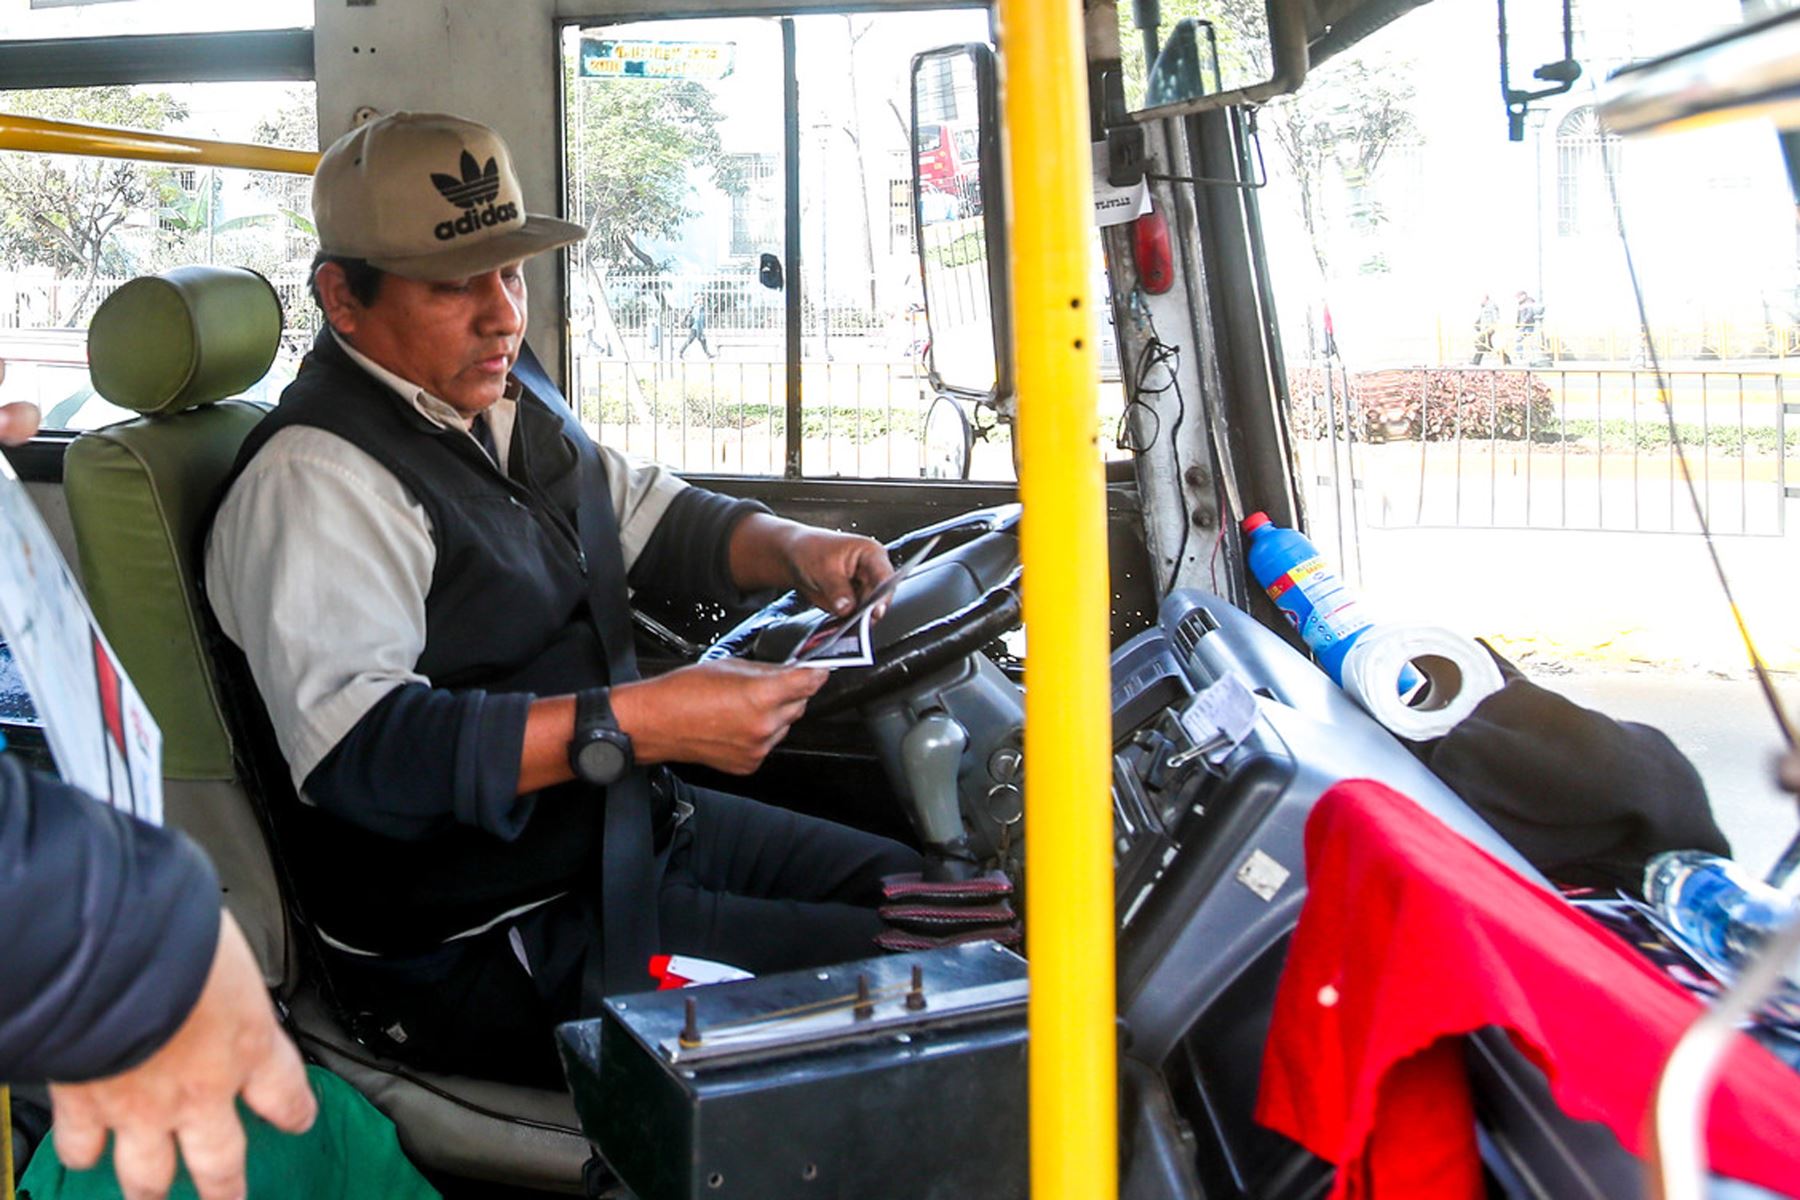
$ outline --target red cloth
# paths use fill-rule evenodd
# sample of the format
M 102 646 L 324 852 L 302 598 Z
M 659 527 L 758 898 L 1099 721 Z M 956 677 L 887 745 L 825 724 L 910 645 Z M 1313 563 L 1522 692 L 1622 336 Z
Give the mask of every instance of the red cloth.
M 1698 1013 L 1698 1003 L 1616 937 L 1481 851 L 1411 801 L 1378 783 L 1358 780 L 1337 784 L 1316 805 L 1306 828 L 1308 894 L 1281 981 L 1263 1064 L 1257 1119 L 1340 1166 L 1332 1198 L 1479 1200 L 1482 1194 L 1470 1096 L 1459 1035 L 1498 1025 L 1546 1074 L 1559 1105 L 1573 1117 L 1605 1123 L 1627 1149 L 1642 1156 L 1655 1083 L 1670 1049 Z M 1711 1101 L 1708 1143 L 1711 1169 L 1785 1193 L 1800 1185 L 1800 1078 L 1760 1047 L 1740 1036 L 1727 1056 Z

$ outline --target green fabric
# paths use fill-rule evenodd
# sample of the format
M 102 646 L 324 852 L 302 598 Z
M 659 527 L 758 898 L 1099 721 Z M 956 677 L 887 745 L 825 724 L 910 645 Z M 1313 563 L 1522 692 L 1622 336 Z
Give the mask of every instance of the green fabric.
M 319 1118 L 306 1134 L 295 1136 L 279 1132 L 239 1104 L 247 1138 L 248 1200 L 335 1198 L 339 1200 L 428 1200 L 439 1196 L 401 1151 L 392 1123 L 342 1079 L 318 1066 L 308 1066 L 308 1077 L 319 1102 Z M 110 1147 L 95 1167 L 82 1173 L 66 1170 L 55 1154 L 53 1130 L 33 1155 L 19 1185 L 19 1200 L 119 1200 L 122 1194 L 114 1174 Z M 170 1200 L 198 1200 L 192 1181 L 183 1165 L 169 1194 Z
M 218 693 L 201 639 L 203 626 L 193 583 L 198 573 L 201 527 L 246 435 L 264 415 L 260 407 L 233 400 L 170 416 L 140 419 L 80 436 L 66 451 L 64 489 L 76 535 L 85 588 L 95 616 L 162 730 L 164 775 L 173 779 L 233 779 L 235 772 Z
M 264 377 L 277 355 L 282 324 L 280 301 L 270 284 L 261 276 L 244 268 L 185 267 L 132 280 L 111 293 L 90 321 L 88 348 L 91 379 L 96 390 L 109 401 L 142 413 L 171 413 L 241 393 Z

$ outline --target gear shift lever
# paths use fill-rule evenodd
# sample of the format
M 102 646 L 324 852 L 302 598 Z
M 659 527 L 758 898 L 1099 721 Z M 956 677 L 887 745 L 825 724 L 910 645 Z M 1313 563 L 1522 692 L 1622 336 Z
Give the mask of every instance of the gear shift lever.
M 962 823 L 957 788 L 957 773 L 969 738 L 965 729 L 946 713 L 932 712 L 918 721 L 901 739 L 900 759 L 912 801 L 910 816 L 926 850 L 928 879 L 962 878 L 974 865 Z

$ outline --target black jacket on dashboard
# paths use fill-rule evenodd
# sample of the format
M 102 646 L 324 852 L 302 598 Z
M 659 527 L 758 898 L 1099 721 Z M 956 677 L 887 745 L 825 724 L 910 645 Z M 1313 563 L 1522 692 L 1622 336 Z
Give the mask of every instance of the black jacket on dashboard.
M 110 1075 L 140 1063 L 162 1045 L 184 1021 L 204 986 L 216 947 L 220 921 L 220 896 L 214 869 L 195 845 L 179 832 L 150 826 L 48 776 L 28 770 L 9 754 L 0 757 L 0 1081 L 79 1081 Z

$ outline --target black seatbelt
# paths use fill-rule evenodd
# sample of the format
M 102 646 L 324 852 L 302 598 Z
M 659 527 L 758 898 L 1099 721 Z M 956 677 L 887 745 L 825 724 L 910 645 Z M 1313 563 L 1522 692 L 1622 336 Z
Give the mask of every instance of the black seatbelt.
M 649 957 L 658 950 L 657 867 L 653 842 L 651 788 L 646 770 L 639 768 L 606 790 L 601 877 L 601 925 L 604 944 L 603 964 L 589 963 L 583 978 L 583 1010 L 597 1015 L 604 994 L 644 990 L 655 986 L 649 974 Z M 576 517 L 578 532 L 587 560 L 590 617 L 605 649 L 611 685 L 638 680 L 622 545 L 603 460 L 530 347 L 523 345 L 513 375 L 560 419 L 578 449 L 581 473 Z
M 505 473 L 505 465 L 501 460 L 495 439 L 485 411 L 473 417 L 470 426 L 470 432 L 475 441 L 479 444 L 491 461 Z

